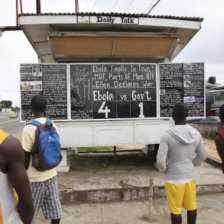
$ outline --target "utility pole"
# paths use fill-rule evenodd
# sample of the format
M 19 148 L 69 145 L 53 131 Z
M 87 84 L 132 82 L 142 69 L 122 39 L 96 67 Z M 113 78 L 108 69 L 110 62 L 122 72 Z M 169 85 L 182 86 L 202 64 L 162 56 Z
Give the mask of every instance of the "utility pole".
M 41 14 L 41 0 L 36 0 L 36 12 L 37 14 Z
M 16 26 L 18 26 L 18 0 L 16 0 Z
M 79 11 L 79 4 L 78 0 L 75 0 L 75 13 L 77 14 Z

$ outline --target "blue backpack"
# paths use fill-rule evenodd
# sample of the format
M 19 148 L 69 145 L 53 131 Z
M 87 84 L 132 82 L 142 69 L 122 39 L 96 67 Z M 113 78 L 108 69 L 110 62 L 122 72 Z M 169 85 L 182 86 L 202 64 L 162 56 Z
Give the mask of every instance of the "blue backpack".
M 47 117 L 46 123 L 42 124 L 39 122 L 34 120 L 28 123 L 37 127 L 35 134 L 35 141 L 32 151 L 31 149 L 32 161 L 32 166 L 36 168 L 37 170 L 42 171 L 48 170 L 53 168 L 55 167 L 61 162 L 62 158 L 60 144 L 59 136 L 50 119 L 48 118 Z

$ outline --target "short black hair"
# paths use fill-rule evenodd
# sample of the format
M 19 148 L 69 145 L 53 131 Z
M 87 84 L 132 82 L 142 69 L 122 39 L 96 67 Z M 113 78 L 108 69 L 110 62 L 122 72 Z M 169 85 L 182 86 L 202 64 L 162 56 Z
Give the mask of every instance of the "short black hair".
M 184 117 L 186 118 L 188 115 L 189 109 L 187 105 L 187 104 L 179 102 L 180 103 L 175 104 L 175 106 L 173 110 L 173 116 Z
M 222 121 L 224 121 L 224 104 L 220 106 L 219 111 L 219 116 Z
M 41 95 L 37 95 L 33 97 L 31 101 L 31 110 L 33 111 L 40 112 L 44 112 L 46 109 L 46 99 Z

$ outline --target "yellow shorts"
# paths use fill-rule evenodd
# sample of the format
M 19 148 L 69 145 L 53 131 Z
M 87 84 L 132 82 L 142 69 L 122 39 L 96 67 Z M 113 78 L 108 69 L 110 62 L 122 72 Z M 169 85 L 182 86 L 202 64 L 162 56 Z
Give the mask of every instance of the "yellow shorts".
M 186 209 L 187 210 L 194 210 L 197 208 L 196 199 L 196 183 L 195 179 L 185 184 L 172 184 L 168 182 L 165 182 L 165 187 L 166 195 L 168 203 L 168 206 L 170 213 L 177 214 L 181 214 L 181 211 L 182 207 Z

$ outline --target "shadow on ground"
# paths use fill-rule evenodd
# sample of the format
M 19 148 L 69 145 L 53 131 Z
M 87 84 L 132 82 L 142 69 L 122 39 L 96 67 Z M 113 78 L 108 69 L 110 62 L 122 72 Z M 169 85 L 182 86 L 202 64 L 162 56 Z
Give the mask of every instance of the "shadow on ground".
M 130 171 L 143 169 L 150 170 L 154 169 L 153 167 L 154 161 L 155 163 L 156 158 L 153 154 L 151 155 L 145 155 L 142 153 L 124 153 L 116 155 L 116 160 L 115 161 L 113 154 L 80 154 L 73 156 L 68 157 L 68 158 L 70 165 L 70 171 L 80 171 L 84 172 L 86 171 L 90 172 L 90 171 L 94 172 L 106 170 L 104 171 L 112 171 L 117 170 Z

